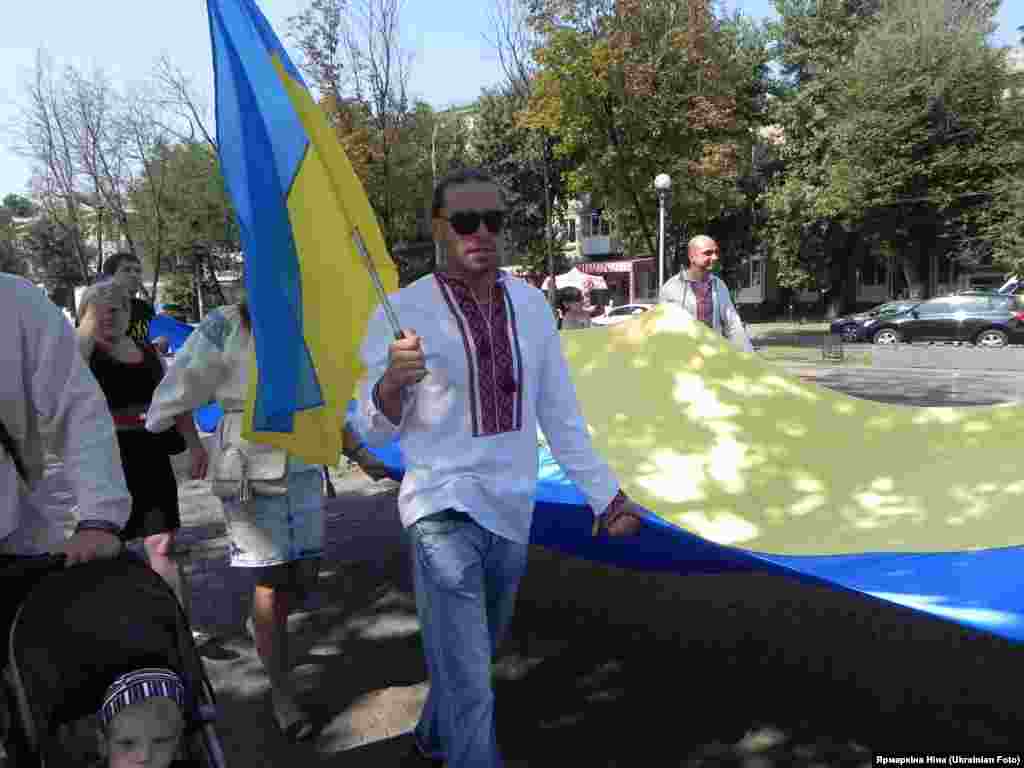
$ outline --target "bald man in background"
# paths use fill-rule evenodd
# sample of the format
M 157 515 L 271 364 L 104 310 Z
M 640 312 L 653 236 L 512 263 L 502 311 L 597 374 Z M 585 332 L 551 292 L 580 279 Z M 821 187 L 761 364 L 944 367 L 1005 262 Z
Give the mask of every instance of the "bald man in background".
M 725 337 L 737 348 L 747 352 L 755 351 L 741 319 L 731 299 L 728 288 L 723 281 L 712 273 L 713 266 L 718 261 L 719 251 L 717 243 L 709 237 L 701 235 L 690 239 L 687 250 L 689 266 L 668 280 L 661 289 L 658 302 L 679 304 L 694 317 Z

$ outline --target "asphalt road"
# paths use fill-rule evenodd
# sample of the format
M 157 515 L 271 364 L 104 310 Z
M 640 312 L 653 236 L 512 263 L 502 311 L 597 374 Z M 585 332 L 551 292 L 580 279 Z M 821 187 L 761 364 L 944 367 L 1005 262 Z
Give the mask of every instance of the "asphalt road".
M 977 406 L 1024 401 L 1024 373 L 965 371 L 942 369 L 885 369 L 861 367 L 828 367 L 794 366 L 789 370 L 804 379 L 859 398 L 915 406 Z

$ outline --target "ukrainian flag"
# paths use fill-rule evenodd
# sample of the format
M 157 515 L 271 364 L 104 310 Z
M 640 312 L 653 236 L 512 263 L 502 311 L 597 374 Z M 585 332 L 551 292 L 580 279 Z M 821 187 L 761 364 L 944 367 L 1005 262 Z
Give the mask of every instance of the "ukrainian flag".
M 361 374 L 358 347 L 377 299 L 370 275 L 354 241 L 360 236 L 387 292 L 397 290 L 397 273 L 363 188 L 333 132 L 273 30 L 253 0 L 207 0 L 215 73 L 218 152 L 227 187 L 239 220 L 245 256 L 245 277 L 252 317 L 256 352 L 250 379 L 250 396 L 245 418 L 245 437 L 283 448 L 314 464 L 334 464 L 339 460 L 346 409 Z

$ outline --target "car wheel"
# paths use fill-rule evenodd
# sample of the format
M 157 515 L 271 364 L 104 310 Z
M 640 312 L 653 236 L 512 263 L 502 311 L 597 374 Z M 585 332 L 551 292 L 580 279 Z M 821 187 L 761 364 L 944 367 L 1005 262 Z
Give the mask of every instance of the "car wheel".
M 883 345 L 889 345 L 898 343 L 902 340 L 899 331 L 893 328 L 884 328 L 874 332 L 872 339 L 873 343 Z
M 976 346 L 995 348 L 1006 346 L 1008 342 L 1007 334 L 998 329 L 992 328 L 983 331 L 976 336 L 975 341 Z
M 853 343 L 858 341 L 860 334 L 857 326 L 849 325 L 842 328 L 840 332 L 840 336 L 845 343 Z

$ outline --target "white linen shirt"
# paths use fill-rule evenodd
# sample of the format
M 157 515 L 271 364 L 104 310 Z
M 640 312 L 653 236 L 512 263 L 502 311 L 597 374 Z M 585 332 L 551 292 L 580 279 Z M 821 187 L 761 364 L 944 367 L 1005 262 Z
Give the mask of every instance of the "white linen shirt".
M 405 389 L 401 422 L 396 426 L 377 408 L 372 391 L 388 367 L 388 347 L 395 337 L 380 306 L 371 319 L 361 353 L 367 371 L 357 412 L 357 422 L 368 445 L 381 445 L 397 438 L 407 467 L 398 500 L 403 527 L 409 527 L 422 517 L 450 508 L 467 513 L 485 529 L 517 543 L 528 543 L 536 490 L 538 467 L 538 424 L 547 439 L 553 455 L 587 499 L 596 516 L 604 512 L 620 488 L 608 464 L 595 454 L 563 353 L 554 315 L 543 294 L 520 279 L 501 274 L 491 305 L 477 303 L 466 285 L 449 276 L 428 274 L 390 297 L 402 325 L 421 336 L 428 374 L 420 383 Z
M 74 511 L 79 521 L 104 521 L 123 529 L 131 512 L 131 498 L 127 488 L 112 416 L 100 387 L 82 359 L 76 334 L 60 311 L 39 288 L 22 278 L 0 273 L 0 360 L 5 368 L 0 380 L 0 417 L 17 446 L 28 475 L 28 485 L 22 483 L 12 460 L 0 447 L 0 554 L 30 555 L 55 550 L 64 542 L 62 527 L 33 490 L 45 472 L 44 434 L 64 462 L 65 472 L 77 505 Z
M 214 399 L 226 411 L 244 411 L 248 390 L 250 360 L 254 353 L 254 342 L 251 333 L 243 326 L 239 304 L 215 308 L 207 315 L 179 349 L 154 393 L 146 418 L 146 431 L 157 433 L 163 432 L 174 426 L 175 417 L 199 409 Z M 310 471 L 318 468 L 289 454 L 289 471 L 293 473 Z M 210 464 L 217 459 L 213 454 Z

